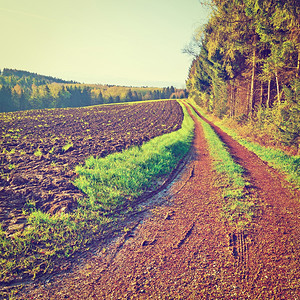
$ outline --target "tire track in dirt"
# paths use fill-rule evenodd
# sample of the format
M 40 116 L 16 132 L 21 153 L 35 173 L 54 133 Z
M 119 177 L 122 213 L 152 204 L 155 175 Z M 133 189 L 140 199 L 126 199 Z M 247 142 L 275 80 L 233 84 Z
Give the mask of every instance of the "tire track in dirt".
M 299 190 L 285 188 L 288 184 L 280 174 L 261 160 L 254 153 L 249 151 L 211 122 L 204 118 L 198 113 L 199 116 L 212 126 L 215 131 L 228 148 L 230 153 L 241 166 L 245 169 L 250 180 L 254 188 L 252 198 L 258 200 L 261 208 L 261 217 L 255 222 L 254 227 L 246 233 L 232 234 L 232 242 L 236 244 L 233 249 L 233 254 L 237 258 L 244 289 L 249 291 L 248 294 L 252 296 L 255 295 L 260 298 L 265 299 L 269 299 L 274 296 L 277 299 L 300 299 L 300 230 L 299 226 L 300 214 L 300 194 Z
M 236 232 L 221 218 L 223 201 L 220 190 L 214 186 L 217 176 L 211 166 L 211 160 L 200 123 L 196 120 L 195 136 L 191 161 L 179 180 L 174 183 L 165 197 L 164 205 L 157 206 L 148 217 L 132 225 L 133 229 L 114 242 L 104 251 L 97 253 L 75 269 L 70 274 L 62 275 L 42 283 L 34 288 L 30 286 L 25 289 L 20 299 L 28 298 L 37 299 L 201 299 L 299 299 L 299 267 L 300 263 L 299 222 L 300 210 L 299 203 L 295 200 L 297 196 L 281 186 L 280 178 L 253 154 L 231 141 L 220 130 L 218 133 L 228 146 L 238 162 L 248 171 L 262 207 L 262 216 L 256 220 L 254 227 L 245 232 Z

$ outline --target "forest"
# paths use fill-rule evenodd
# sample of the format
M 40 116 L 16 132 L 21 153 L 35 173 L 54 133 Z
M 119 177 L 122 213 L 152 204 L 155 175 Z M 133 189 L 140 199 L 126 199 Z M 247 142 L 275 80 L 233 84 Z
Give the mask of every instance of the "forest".
M 190 68 L 186 84 L 190 99 L 194 99 L 200 106 L 220 119 L 228 119 L 236 128 L 243 129 L 245 135 L 251 136 L 255 140 L 268 145 L 285 145 L 294 154 L 299 154 L 300 132 L 300 102 L 299 98 L 300 88 L 300 32 L 299 18 L 300 8 L 298 0 L 213 0 L 205 4 L 211 6 L 212 11 L 211 16 L 207 24 L 198 29 L 189 45 L 185 47 L 184 52 L 191 54 L 194 58 Z
M 75 107 L 79 107 L 102 104 L 127 102 L 130 101 L 139 101 L 157 99 L 182 98 L 187 98 L 186 90 L 181 89 L 177 89 L 172 86 L 163 88 L 143 87 L 126 87 L 111 85 L 89 84 L 82 84 L 72 81 L 66 81 L 48 76 L 39 75 L 31 72 L 8 69 L 4 69 L 0 74 L 0 112 L 8 112 L 32 109 L 58 108 Z

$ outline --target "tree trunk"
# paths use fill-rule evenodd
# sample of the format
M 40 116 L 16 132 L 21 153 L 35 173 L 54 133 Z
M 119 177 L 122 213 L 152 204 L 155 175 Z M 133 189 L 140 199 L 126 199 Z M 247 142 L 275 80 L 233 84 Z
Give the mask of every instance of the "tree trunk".
M 280 102 L 280 89 L 278 75 L 277 69 L 275 73 L 276 80 L 277 94 L 277 99 L 279 105 Z
M 255 86 L 256 68 L 256 46 L 254 41 L 253 55 L 252 62 L 252 68 L 251 85 L 250 90 L 249 105 L 248 112 L 249 110 L 249 114 L 251 117 L 253 110 L 254 102 L 255 90 Z M 255 37 L 255 42 L 256 40 L 256 35 Z
M 263 87 L 264 89 L 263 85 L 263 81 L 261 82 L 261 86 L 260 101 L 260 107 L 262 107 L 263 103 Z
M 300 76 L 300 50 L 298 51 L 298 55 L 297 70 L 296 77 L 299 78 Z
M 232 94 L 233 100 L 233 118 L 236 114 L 236 99 L 235 94 L 236 96 L 236 90 L 235 86 L 233 86 L 233 90 Z
M 232 103 L 233 105 L 232 100 L 232 88 L 231 84 L 229 84 L 230 86 L 230 94 L 229 109 L 229 116 L 232 117 Z
M 234 93 L 234 85 L 232 84 L 230 84 L 230 117 L 234 117 L 235 104 Z
M 271 79 L 269 79 L 268 82 L 268 91 L 267 100 L 266 107 L 269 108 L 270 108 L 270 99 L 271 85 Z
M 246 108 L 246 112 L 249 116 L 250 114 L 250 110 L 249 112 L 250 104 L 249 106 L 250 101 L 251 89 L 251 82 L 249 82 L 249 84 L 247 86 L 247 99 Z

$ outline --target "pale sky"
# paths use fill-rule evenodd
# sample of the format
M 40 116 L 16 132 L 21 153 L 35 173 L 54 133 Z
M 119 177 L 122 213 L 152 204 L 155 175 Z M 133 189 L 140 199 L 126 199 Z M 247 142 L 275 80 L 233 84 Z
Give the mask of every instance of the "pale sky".
M 0 0 L 0 23 L 1 33 L 0 56 L 0 69 L 9 68 L 24 70 L 50 76 L 87 83 L 111 84 L 133 86 L 167 86 L 172 85 L 180 88 L 184 87 L 192 57 L 182 53 L 182 49 L 188 44 L 195 30 L 208 21 L 209 9 L 201 5 L 198 0 L 25 0 Z

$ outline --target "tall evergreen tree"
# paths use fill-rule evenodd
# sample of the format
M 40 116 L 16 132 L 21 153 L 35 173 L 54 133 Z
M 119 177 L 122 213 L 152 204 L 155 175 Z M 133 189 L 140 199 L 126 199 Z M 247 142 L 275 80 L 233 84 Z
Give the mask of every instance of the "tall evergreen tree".
M 12 92 L 10 87 L 6 86 L 2 86 L 2 87 L 0 90 L 0 112 L 9 112 L 14 110 L 14 106 L 12 98 Z

